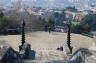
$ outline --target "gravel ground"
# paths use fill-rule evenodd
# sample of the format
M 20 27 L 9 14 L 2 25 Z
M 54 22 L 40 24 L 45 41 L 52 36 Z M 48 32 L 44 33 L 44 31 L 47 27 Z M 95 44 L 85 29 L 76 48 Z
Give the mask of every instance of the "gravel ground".
M 28 33 L 26 35 L 26 42 L 30 44 L 31 44 L 32 51 L 33 50 L 34 50 L 41 53 L 45 56 L 47 56 L 49 54 L 51 53 L 46 53 L 46 52 L 50 52 L 55 51 L 57 47 L 64 46 L 66 48 L 67 48 L 66 44 L 67 40 L 67 34 L 65 33 L 53 32 L 50 34 L 47 32 L 42 32 L 38 31 L 40 32 L 36 32 Z M 92 46 L 92 42 L 93 44 L 94 42 L 93 38 L 90 38 L 82 35 L 76 34 L 71 34 L 71 42 L 73 47 L 73 51 L 74 53 L 77 49 L 82 48 L 88 48 Z M 14 48 L 14 49 L 18 51 L 19 50 L 18 47 L 21 43 L 21 35 L 8 35 L 4 36 L 0 36 L 0 46 L 5 45 L 9 45 Z M 43 52 L 44 50 L 45 52 L 45 53 Z M 59 54 L 61 54 L 60 52 Z M 59 55 L 58 57 L 60 57 Z M 55 59 L 57 59 L 56 57 Z

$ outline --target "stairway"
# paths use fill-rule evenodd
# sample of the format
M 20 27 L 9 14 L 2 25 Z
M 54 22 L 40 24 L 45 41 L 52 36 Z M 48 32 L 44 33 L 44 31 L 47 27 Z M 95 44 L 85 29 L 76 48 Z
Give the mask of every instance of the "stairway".
M 23 63 L 67 63 L 65 61 L 61 60 L 24 60 Z
M 63 57 L 64 53 L 65 52 L 55 51 L 46 51 L 42 50 L 44 51 L 31 51 L 29 55 L 29 59 L 27 60 L 23 60 L 23 63 L 66 63 L 66 60 L 64 56 Z

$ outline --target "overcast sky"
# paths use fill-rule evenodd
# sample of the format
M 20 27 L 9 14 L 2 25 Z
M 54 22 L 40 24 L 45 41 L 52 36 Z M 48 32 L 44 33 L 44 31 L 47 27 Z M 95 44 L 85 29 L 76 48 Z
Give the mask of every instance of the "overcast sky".
M 8 5 L 6 6 L 12 6 L 12 3 L 19 1 L 23 1 L 23 4 L 30 6 L 30 5 L 33 6 L 47 6 L 45 7 L 51 6 L 62 7 L 67 6 L 74 5 L 74 2 L 82 2 L 81 5 L 82 3 L 87 4 L 89 2 L 87 1 L 94 2 L 96 3 L 96 0 L 0 0 L 0 5 L 6 5 L 4 6 Z

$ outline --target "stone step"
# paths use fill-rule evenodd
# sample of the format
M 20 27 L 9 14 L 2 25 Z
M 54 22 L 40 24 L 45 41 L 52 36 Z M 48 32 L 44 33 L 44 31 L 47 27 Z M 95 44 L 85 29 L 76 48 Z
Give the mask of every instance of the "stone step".
M 68 63 L 66 61 L 62 60 L 24 60 L 23 63 Z

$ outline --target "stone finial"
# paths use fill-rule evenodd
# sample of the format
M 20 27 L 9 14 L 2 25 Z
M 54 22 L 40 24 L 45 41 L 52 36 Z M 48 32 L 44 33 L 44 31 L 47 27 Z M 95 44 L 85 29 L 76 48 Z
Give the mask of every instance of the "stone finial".
M 66 25 L 68 25 L 68 29 L 67 40 L 67 44 L 71 54 L 72 54 L 72 50 L 71 41 L 71 22 L 70 22 Z
M 22 28 L 22 46 L 25 42 L 25 21 L 23 19 Z

